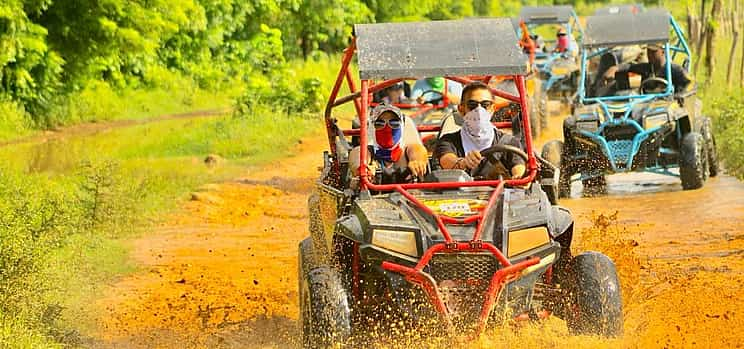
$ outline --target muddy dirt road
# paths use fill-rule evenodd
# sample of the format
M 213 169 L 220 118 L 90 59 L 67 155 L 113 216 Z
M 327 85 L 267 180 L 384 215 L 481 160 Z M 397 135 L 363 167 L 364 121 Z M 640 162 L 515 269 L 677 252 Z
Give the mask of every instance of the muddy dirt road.
M 99 348 L 271 348 L 297 347 L 299 342 L 296 267 L 297 244 L 307 233 L 306 198 L 318 173 L 324 137 L 318 134 L 297 145 L 297 156 L 248 173 L 235 181 L 205 186 L 162 226 L 134 243 L 133 259 L 143 267 L 141 272 L 118 281 L 97 304 L 101 310 L 99 331 L 90 346 Z M 573 210 L 577 223 L 577 249 L 598 249 L 604 251 L 616 260 L 621 274 L 625 307 L 625 337 L 619 340 L 603 341 L 597 338 L 568 336 L 564 325 L 557 319 L 529 326 L 516 332 L 509 329 L 487 334 L 476 346 L 547 347 L 744 347 L 744 221 L 744 184 L 726 175 L 710 180 L 702 190 L 683 192 L 677 180 L 663 177 L 640 175 L 610 177 L 609 195 L 601 198 L 572 198 L 561 203 Z M 434 347 L 438 345 L 414 339 L 401 346 Z

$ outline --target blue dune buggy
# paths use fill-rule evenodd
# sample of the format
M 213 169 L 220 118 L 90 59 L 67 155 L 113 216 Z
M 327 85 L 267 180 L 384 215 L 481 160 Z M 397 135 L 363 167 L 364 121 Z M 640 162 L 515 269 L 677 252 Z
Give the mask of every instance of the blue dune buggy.
M 577 90 L 578 84 L 579 68 L 577 60 L 579 48 L 576 39 L 581 40 L 583 36 L 583 30 L 572 6 L 540 6 L 536 7 L 524 6 L 518 18 L 526 24 L 537 46 L 535 54 L 535 67 L 542 82 L 539 97 L 539 103 L 546 104 L 548 99 L 561 99 L 567 103 L 571 101 Z M 547 122 L 547 118 L 543 118 L 543 128 Z
M 578 96 L 578 104 L 574 113 L 563 122 L 564 142 L 552 141 L 544 146 L 542 156 L 560 169 L 559 184 L 559 196 L 570 196 L 570 182 L 580 180 L 584 183 L 584 195 L 603 194 L 606 190 L 606 175 L 633 171 L 648 172 L 680 177 L 684 190 L 701 188 L 709 176 L 717 175 L 719 167 L 712 127 L 710 119 L 702 115 L 702 102 L 696 97 L 694 85 L 686 75 L 690 60 L 690 51 L 679 26 L 666 10 L 656 9 L 638 14 L 594 16 L 588 18 L 581 57 L 581 75 Z M 620 67 L 619 62 L 635 62 L 625 67 L 647 67 L 657 71 L 650 74 L 633 74 L 631 69 L 609 69 Z M 649 57 L 645 57 L 642 50 L 629 50 L 628 47 L 647 45 Z M 627 57 L 628 52 L 642 52 L 638 57 Z M 654 65 L 648 61 L 653 53 Z M 685 87 L 680 86 L 680 81 L 686 82 Z

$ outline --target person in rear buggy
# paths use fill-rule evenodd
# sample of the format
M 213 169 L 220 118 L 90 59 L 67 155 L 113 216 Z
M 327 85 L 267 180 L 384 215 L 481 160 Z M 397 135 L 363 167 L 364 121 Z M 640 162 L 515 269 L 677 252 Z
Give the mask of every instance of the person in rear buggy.
M 404 82 L 400 82 L 386 88 L 383 95 L 381 99 L 382 103 L 391 104 L 409 104 L 414 102 L 414 100 L 407 97 L 405 94 Z
M 578 52 L 578 45 L 574 39 L 568 34 L 565 28 L 561 27 L 557 32 L 556 37 L 556 47 L 554 48 L 554 52 L 559 53 L 563 53 L 567 54 L 574 55 Z
M 427 170 L 428 162 L 428 153 L 422 143 L 414 122 L 403 114 L 399 108 L 385 104 L 380 104 L 372 111 L 371 119 L 374 136 L 369 138 L 370 144 L 366 162 L 368 179 L 379 184 L 402 183 L 411 181 L 412 176 L 423 178 Z M 359 177 L 360 157 L 360 148 L 356 147 L 349 153 L 349 167 L 354 177 Z M 376 181 L 375 176 L 379 169 L 383 175 Z
M 417 80 L 413 87 L 411 94 L 411 99 L 416 99 L 418 103 L 422 104 L 431 102 L 431 98 L 437 99 L 436 94 L 427 93 L 430 91 L 440 92 L 443 96 L 446 94 L 449 102 L 453 104 L 459 103 L 459 99 L 462 89 L 462 85 L 454 81 L 448 81 L 443 77 L 430 77 Z M 445 84 L 447 87 L 447 91 L 445 91 Z
M 440 139 L 435 150 L 434 154 L 443 169 L 459 169 L 471 171 L 478 167 L 482 159 L 481 151 L 498 144 L 514 146 L 521 149 L 520 139 L 505 133 L 493 126 L 491 119 L 494 109 L 494 97 L 488 86 L 481 82 L 471 82 L 463 90 L 458 110 L 463 117 L 463 127 L 458 131 L 443 135 Z M 526 168 L 523 159 L 511 153 L 495 153 L 494 156 L 499 160 L 497 165 L 489 170 L 488 179 L 507 178 L 520 178 L 524 175 Z
M 603 75 L 605 80 L 614 80 L 616 72 L 629 72 L 641 75 L 642 81 L 654 77 L 661 78 L 667 80 L 666 59 L 665 51 L 662 44 L 651 44 L 647 46 L 647 54 L 648 62 L 632 64 L 619 64 L 608 69 Z M 691 80 L 682 66 L 672 63 L 671 66 L 671 78 L 674 91 L 678 93 L 686 90 L 691 84 Z M 650 92 L 664 92 L 660 90 Z M 608 91 L 610 94 L 614 91 Z

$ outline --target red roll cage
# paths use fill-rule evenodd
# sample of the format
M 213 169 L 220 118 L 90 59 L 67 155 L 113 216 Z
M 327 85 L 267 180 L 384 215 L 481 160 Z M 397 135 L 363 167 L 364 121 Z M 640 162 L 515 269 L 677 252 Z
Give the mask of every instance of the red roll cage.
M 483 252 L 492 254 L 503 267 L 492 276 L 486 293 L 476 332 L 481 334 L 487 323 L 491 311 L 495 304 L 497 296 L 505 284 L 519 276 L 523 270 L 540 262 L 540 257 L 531 257 L 514 264 L 493 244 L 481 240 L 484 216 L 492 209 L 505 186 L 520 186 L 534 181 L 537 174 L 537 161 L 533 151 L 524 79 L 524 75 L 508 75 L 516 84 L 518 96 L 491 87 L 493 95 L 520 104 L 522 115 L 522 134 L 528 158 L 526 176 L 520 179 L 460 182 L 415 183 L 381 185 L 372 183 L 367 179 L 366 166 L 359 166 L 360 190 L 372 190 L 382 192 L 397 191 L 414 205 L 433 217 L 445 241 L 434 245 L 424 253 L 416 265 L 411 267 L 386 261 L 380 266 L 388 271 L 402 274 L 410 282 L 420 286 L 450 329 L 452 330 L 451 318 L 438 287 L 432 278 L 423 270 L 435 254 L 442 253 L 471 252 Z M 404 80 L 412 79 L 416 77 L 400 77 L 377 82 L 365 79 L 361 80 L 359 90 L 349 67 L 356 50 L 356 39 L 353 39 L 350 45 L 344 52 L 342 64 L 325 109 L 325 119 L 330 150 L 333 155 L 331 171 L 340 179 L 340 167 L 336 146 L 336 137 L 359 136 L 360 142 L 360 159 L 366 159 L 368 151 L 367 117 L 373 93 Z M 486 205 L 478 214 L 463 218 L 456 218 L 437 214 L 414 196 L 408 189 L 427 189 L 431 190 L 481 186 L 489 186 L 493 188 Z M 332 114 L 332 109 L 349 102 L 353 102 L 360 125 L 359 129 L 340 130 Z M 466 242 L 455 241 L 447 229 L 447 224 L 454 225 L 476 224 L 475 230 L 471 240 Z M 359 269 L 359 244 L 354 243 L 353 281 L 353 294 L 358 297 Z M 447 80 L 467 84 L 474 81 L 489 82 L 494 76 L 444 76 Z M 440 132 L 441 126 L 424 125 L 417 127 L 419 132 Z M 341 97 L 337 96 L 345 80 L 351 93 Z M 512 126 L 512 122 L 493 122 L 494 126 L 500 128 L 508 128 Z M 428 108 L 423 105 L 407 105 L 407 107 Z
M 368 142 L 367 135 L 367 123 L 368 109 L 371 105 L 372 94 L 404 80 L 416 78 L 412 77 L 390 79 L 375 83 L 370 80 L 361 80 L 359 90 L 349 67 L 356 50 L 355 40 L 344 52 L 341 68 L 336 80 L 325 109 L 325 119 L 331 153 L 336 155 L 336 144 L 335 139 L 340 136 L 338 126 L 335 119 L 331 116 L 332 109 L 346 103 L 353 102 L 360 125 L 360 129 L 347 129 L 340 132 L 344 136 L 360 136 L 360 155 L 362 159 L 366 159 Z M 525 150 L 528 155 L 527 176 L 520 179 L 505 180 L 505 185 L 512 186 L 519 186 L 533 181 L 537 171 L 537 163 L 532 147 L 528 110 L 526 99 L 524 76 L 520 75 L 514 75 L 510 77 L 515 81 L 519 95 L 517 96 L 491 87 L 493 95 L 521 104 L 523 133 L 525 140 Z M 498 186 L 501 180 L 492 180 L 468 182 L 444 182 L 377 185 L 369 182 L 366 175 L 366 167 L 362 165 L 359 169 L 362 190 L 367 189 L 378 191 L 387 191 L 413 189 L 448 189 L 460 187 L 483 186 Z M 467 84 L 474 81 L 482 81 L 488 83 L 494 76 L 470 76 L 466 77 L 446 76 L 446 80 Z M 436 132 L 440 130 L 440 126 L 429 126 L 417 126 L 418 132 Z M 338 94 L 345 80 L 351 93 L 339 98 Z M 512 122 L 494 122 L 494 126 L 500 128 L 508 128 L 512 126 Z M 412 107 L 431 108 L 430 106 L 415 104 L 408 104 L 403 107 Z M 337 160 L 334 158 L 334 168 L 336 175 L 340 175 Z

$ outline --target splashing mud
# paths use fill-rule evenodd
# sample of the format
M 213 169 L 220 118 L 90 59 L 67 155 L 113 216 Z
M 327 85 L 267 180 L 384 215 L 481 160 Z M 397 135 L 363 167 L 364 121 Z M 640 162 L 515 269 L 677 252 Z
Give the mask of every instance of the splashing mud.
M 118 281 L 97 304 L 101 308 L 100 329 L 90 346 L 120 348 L 274 348 L 299 347 L 296 256 L 298 242 L 307 235 L 306 200 L 318 173 L 324 142 L 320 136 L 297 147 L 298 156 L 250 174 L 244 179 L 206 186 L 162 227 L 134 243 L 134 259 L 144 267 L 141 272 Z M 397 335 L 378 336 L 373 348 L 492 348 L 577 347 L 581 348 L 652 347 L 741 347 L 744 342 L 744 300 L 744 184 L 728 176 L 711 179 L 702 190 L 681 191 L 675 179 L 654 179 L 650 186 L 625 183 L 634 180 L 642 184 L 647 177 L 609 177 L 609 196 L 565 200 L 561 203 L 573 211 L 576 222 L 574 253 L 593 249 L 609 255 L 617 264 L 623 294 L 625 335 L 621 339 L 607 340 L 595 337 L 569 335 L 564 322 L 556 318 L 534 323 L 511 324 L 488 331 L 475 343 L 428 336 L 402 329 Z

